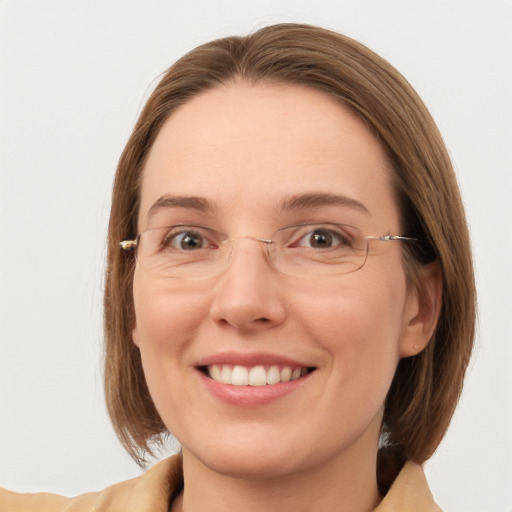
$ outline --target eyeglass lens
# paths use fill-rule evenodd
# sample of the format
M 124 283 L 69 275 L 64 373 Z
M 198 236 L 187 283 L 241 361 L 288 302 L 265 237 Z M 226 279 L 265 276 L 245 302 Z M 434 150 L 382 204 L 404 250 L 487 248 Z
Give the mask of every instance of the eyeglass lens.
M 243 236 L 232 239 L 223 239 L 222 235 L 207 227 L 191 226 L 174 226 L 151 229 L 143 232 L 139 238 L 137 252 L 137 263 L 146 271 L 156 276 L 175 278 L 198 278 L 214 275 L 221 272 L 228 265 L 237 242 L 241 240 L 248 240 L 265 245 L 269 259 L 278 271 L 285 274 L 297 276 L 308 276 L 342 274 L 356 271 L 364 265 L 368 250 L 368 241 L 359 228 L 340 224 L 329 223 L 325 224 L 308 224 L 283 228 L 276 231 L 268 240 L 249 236 Z

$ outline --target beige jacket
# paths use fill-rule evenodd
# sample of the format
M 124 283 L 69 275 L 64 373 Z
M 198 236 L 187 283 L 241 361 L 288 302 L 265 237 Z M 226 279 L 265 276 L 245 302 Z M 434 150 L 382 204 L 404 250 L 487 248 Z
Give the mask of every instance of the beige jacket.
M 141 476 L 109 487 L 100 492 L 84 494 L 74 498 L 67 498 L 57 495 L 45 493 L 29 494 L 20 494 L 0 489 L 0 512 L 167 512 L 172 496 L 181 490 L 182 482 L 181 456 L 173 456 L 158 463 Z M 408 462 L 398 476 L 384 499 L 374 512 L 440 512 L 441 510 L 434 501 L 421 466 Z

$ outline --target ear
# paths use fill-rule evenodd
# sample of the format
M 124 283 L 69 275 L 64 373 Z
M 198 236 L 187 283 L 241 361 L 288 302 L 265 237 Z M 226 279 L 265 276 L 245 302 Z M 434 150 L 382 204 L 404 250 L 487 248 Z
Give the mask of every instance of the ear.
M 400 357 L 402 358 L 416 355 L 426 348 L 432 337 L 436 328 L 441 308 L 442 300 L 442 274 L 439 263 L 437 261 L 420 267 L 420 271 L 415 284 L 410 287 L 407 303 L 405 308 L 404 323 L 404 329 L 400 345 Z

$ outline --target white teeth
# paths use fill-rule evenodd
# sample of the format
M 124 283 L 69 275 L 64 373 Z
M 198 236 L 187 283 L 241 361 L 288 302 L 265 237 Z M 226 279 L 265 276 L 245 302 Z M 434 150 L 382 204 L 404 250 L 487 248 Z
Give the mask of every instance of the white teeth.
M 282 382 L 287 382 L 291 380 L 292 371 L 290 367 L 285 367 L 281 370 L 280 377 Z
M 207 367 L 208 376 L 217 382 L 238 386 L 257 386 L 274 385 L 283 382 L 288 382 L 299 378 L 309 373 L 306 367 L 297 367 L 293 368 L 288 366 L 280 367 L 276 365 L 272 365 L 267 369 L 262 365 L 258 365 L 250 368 L 238 365 L 235 366 L 215 364 Z
M 231 380 L 231 385 L 246 386 L 249 384 L 249 372 L 245 367 L 236 365 L 238 366 L 233 366 L 233 370 Z
M 281 377 L 279 367 L 275 366 L 271 366 L 267 373 L 266 378 L 266 383 L 270 385 L 279 383 L 281 381 Z
M 233 370 L 231 366 L 229 365 L 224 365 L 222 366 L 221 375 L 221 382 L 228 383 L 230 384 L 232 381 L 232 374 Z
M 221 381 L 221 368 L 218 366 L 220 365 L 213 365 L 209 367 L 209 372 L 210 376 L 213 380 L 220 381 Z
M 258 366 L 251 368 L 248 377 L 249 385 L 254 386 L 262 386 L 266 385 L 267 376 L 264 366 Z

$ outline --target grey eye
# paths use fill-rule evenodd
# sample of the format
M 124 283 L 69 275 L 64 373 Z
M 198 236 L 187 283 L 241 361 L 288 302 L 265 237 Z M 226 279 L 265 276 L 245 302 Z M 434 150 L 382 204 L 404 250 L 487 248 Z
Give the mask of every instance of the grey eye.
M 184 231 L 186 232 L 174 233 L 170 233 L 166 238 L 167 240 L 165 244 L 176 249 L 187 251 L 192 251 L 203 248 L 208 247 L 209 245 L 206 239 L 199 232 L 191 231 Z
M 331 229 L 325 228 L 316 228 L 302 237 L 297 245 L 301 247 L 307 247 L 315 249 L 330 249 L 330 248 L 343 246 L 349 244 L 348 240 L 339 233 Z

